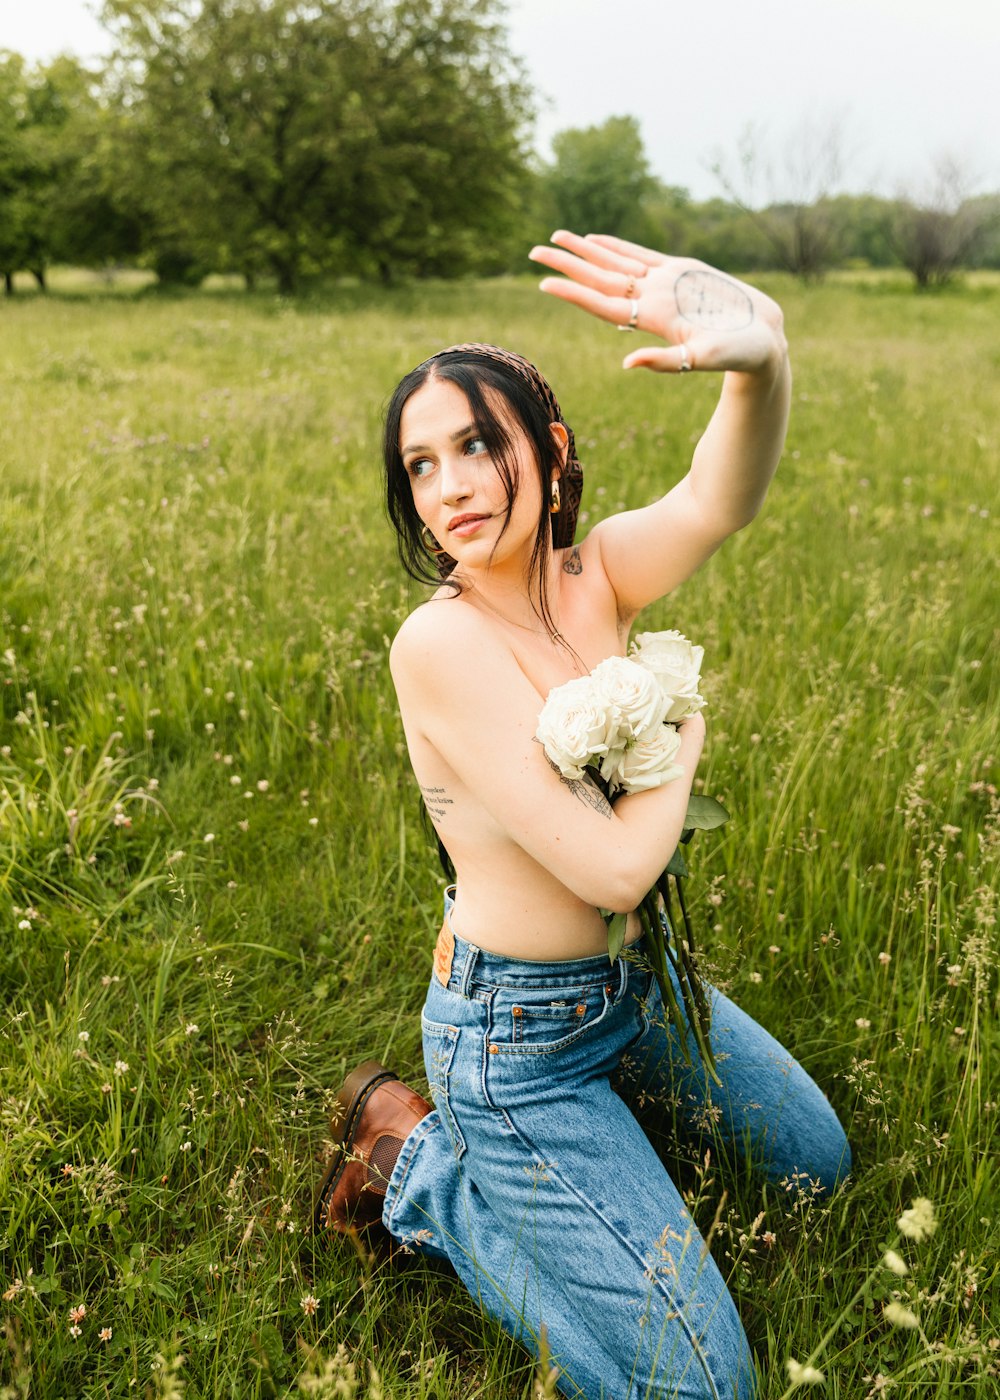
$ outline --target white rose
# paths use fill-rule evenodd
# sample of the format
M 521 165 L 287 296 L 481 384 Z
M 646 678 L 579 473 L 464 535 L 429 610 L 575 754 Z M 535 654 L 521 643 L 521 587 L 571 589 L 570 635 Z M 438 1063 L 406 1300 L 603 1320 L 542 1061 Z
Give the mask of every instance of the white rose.
M 535 737 L 543 746 L 547 757 L 567 779 L 581 779 L 589 759 L 606 755 L 609 748 L 609 729 L 614 725 L 614 716 L 589 675 L 566 683 L 550 691 L 540 715 Z
M 624 747 L 634 741 L 645 737 L 662 725 L 666 716 L 665 698 L 654 676 L 647 670 L 627 658 L 609 657 L 598 665 L 590 675 L 606 706 L 613 711 L 617 731 L 610 734 L 608 740 L 609 747 Z
M 629 793 L 654 789 L 682 775 L 685 769 L 674 761 L 681 744 L 680 733 L 671 725 L 662 725 L 622 753 L 608 776 L 611 781 Z
M 679 632 L 671 631 L 649 632 L 638 635 L 633 642 L 632 659 L 652 673 L 659 682 L 668 703 L 666 718 L 670 723 L 678 723 L 692 716 L 704 708 L 706 702 L 698 691 L 704 649 L 691 643 Z

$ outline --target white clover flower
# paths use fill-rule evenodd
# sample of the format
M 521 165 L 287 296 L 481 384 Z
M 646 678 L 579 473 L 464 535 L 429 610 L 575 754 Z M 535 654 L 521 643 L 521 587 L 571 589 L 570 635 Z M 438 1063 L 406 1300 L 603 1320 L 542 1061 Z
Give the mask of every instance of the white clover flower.
M 894 1326 L 910 1330 L 915 1330 L 919 1328 L 919 1320 L 915 1314 L 901 1303 L 894 1301 L 890 1301 L 883 1306 L 883 1317 Z
M 126 1061 L 119 1059 L 115 1061 L 114 1071 L 115 1075 L 121 1077 L 128 1073 L 129 1065 Z
M 793 1358 L 788 1358 L 786 1365 L 789 1380 L 792 1386 L 812 1385 L 822 1383 L 825 1379 L 823 1371 L 810 1365 L 801 1363 Z
M 902 1235 L 919 1243 L 931 1236 L 937 1228 L 937 1223 L 932 1202 L 926 1198 L 916 1198 L 908 1209 L 904 1211 L 897 1221 L 897 1227 Z
M 883 1257 L 883 1264 L 893 1273 L 899 1277 L 903 1277 L 907 1275 L 909 1271 L 905 1262 L 898 1253 L 890 1249 L 886 1251 Z
M 634 640 L 630 655 L 632 659 L 650 671 L 660 683 L 668 703 L 666 721 L 677 724 L 702 710 L 706 702 L 699 692 L 701 666 L 705 649 L 694 645 L 677 630 L 640 633 Z

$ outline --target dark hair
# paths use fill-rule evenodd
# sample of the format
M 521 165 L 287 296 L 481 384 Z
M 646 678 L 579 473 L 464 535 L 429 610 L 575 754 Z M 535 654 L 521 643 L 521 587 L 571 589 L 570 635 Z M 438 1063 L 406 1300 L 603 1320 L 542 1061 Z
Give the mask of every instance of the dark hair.
M 514 431 L 521 428 L 529 441 L 540 481 L 542 502 L 529 569 L 529 583 L 539 581 L 538 615 L 549 631 L 555 630 L 546 595 L 546 563 L 551 549 L 550 484 L 552 466 L 561 465 L 561 456 L 550 431 L 552 413 L 521 375 L 502 360 L 471 350 L 462 349 L 444 352 L 410 371 L 396 387 L 386 409 L 383 447 L 387 514 L 396 532 L 398 550 L 403 567 L 410 576 L 424 583 L 439 583 L 449 575 L 438 566 L 438 560 L 428 552 L 421 535 L 422 523 L 414 505 L 410 480 L 401 458 L 399 438 L 402 412 L 409 398 L 429 381 L 439 379 L 453 384 L 466 395 L 477 432 L 483 439 L 505 487 L 507 497 L 501 538 L 511 519 L 516 483 Z M 511 410 L 507 422 L 498 404 Z

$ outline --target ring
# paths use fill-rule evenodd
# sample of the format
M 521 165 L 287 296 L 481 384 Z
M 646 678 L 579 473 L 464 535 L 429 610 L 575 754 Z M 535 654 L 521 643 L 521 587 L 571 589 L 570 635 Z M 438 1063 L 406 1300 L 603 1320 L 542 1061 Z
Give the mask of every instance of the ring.
M 683 373 L 691 371 L 693 366 L 690 360 L 688 350 L 686 344 L 681 343 L 680 349 L 682 357 L 678 372 Z
M 633 299 L 630 303 L 630 315 L 628 323 L 617 327 L 618 330 L 627 332 L 634 331 L 637 325 L 640 304 L 638 300 Z

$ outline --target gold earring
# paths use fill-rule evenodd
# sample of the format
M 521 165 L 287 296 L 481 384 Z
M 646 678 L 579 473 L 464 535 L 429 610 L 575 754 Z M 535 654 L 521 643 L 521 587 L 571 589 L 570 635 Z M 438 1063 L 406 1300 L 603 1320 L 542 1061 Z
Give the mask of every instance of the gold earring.
M 434 556 L 439 556 L 445 554 L 446 550 L 440 546 L 436 539 L 430 531 L 426 524 L 421 527 L 420 535 L 421 541 L 426 551 Z
M 553 480 L 551 485 L 550 502 L 549 510 L 551 514 L 559 513 L 561 506 L 561 499 L 559 479 L 558 477 Z

